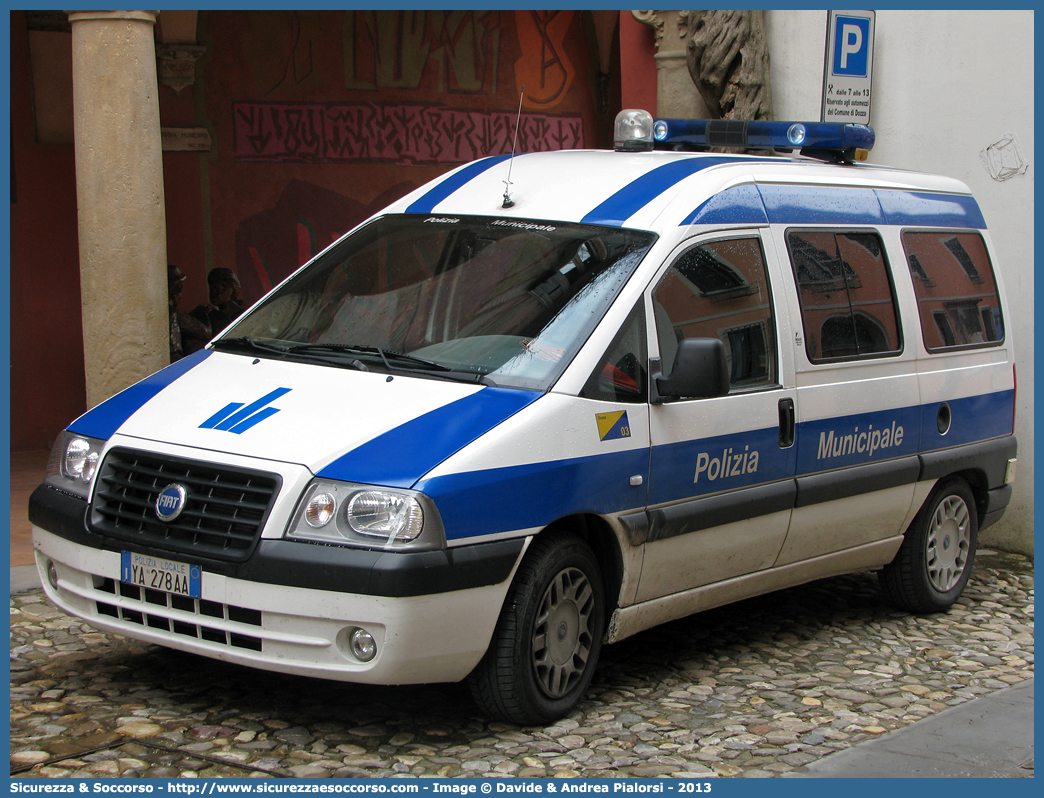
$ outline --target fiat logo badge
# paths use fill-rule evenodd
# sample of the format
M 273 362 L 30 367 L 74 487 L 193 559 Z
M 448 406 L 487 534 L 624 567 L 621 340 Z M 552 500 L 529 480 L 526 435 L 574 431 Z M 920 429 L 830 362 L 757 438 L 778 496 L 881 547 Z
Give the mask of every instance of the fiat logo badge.
M 155 514 L 162 522 L 170 522 L 178 518 L 184 509 L 187 497 L 186 489 L 182 485 L 174 483 L 168 486 L 160 492 L 155 502 Z

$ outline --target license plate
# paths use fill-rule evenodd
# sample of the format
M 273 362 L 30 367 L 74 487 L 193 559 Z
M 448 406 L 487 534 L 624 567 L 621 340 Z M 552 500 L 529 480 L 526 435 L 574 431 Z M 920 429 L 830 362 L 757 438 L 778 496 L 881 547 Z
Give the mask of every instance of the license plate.
M 155 590 L 195 598 L 201 598 L 201 567 L 173 560 L 141 554 L 129 551 L 121 551 L 121 582 Z

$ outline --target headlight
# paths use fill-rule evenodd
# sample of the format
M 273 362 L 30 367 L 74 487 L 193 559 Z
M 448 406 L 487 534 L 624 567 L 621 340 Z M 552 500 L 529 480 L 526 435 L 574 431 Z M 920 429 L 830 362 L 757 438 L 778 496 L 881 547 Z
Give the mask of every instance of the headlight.
M 96 473 L 105 441 L 78 435 L 69 431 L 64 431 L 53 448 L 46 476 L 45 481 L 55 487 L 73 493 L 86 499 L 89 495 L 91 484 Z
M 375 537 L 381 537 L 404 541 L 413 540 L 423 531 L 424 514 L 417 500 L 412 496 L 382 491 L 370 490 L 354 495 L 347 505 L 346 516 L 350 527 L 359 534 Z
M 445 540 L 440 518 L 431 501 L 421 493 L 316 479 L 306 490 L 286 534 L 287 538 L 343 545 L 416 550 L 444 548 Z

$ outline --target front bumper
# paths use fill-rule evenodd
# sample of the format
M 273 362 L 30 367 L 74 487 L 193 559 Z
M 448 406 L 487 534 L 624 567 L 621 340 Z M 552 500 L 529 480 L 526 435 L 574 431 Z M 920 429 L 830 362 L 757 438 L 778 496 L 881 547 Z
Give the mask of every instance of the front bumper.
M 30 509 L 37 566 L 47 596 L 55 605 L 105 631 L 230 662 L 287 673 L 363 683 L 399 684 L 459 681 L 471 671 L 486 651 L 514 571 L 527 545 L 525 537 L 424 552 L 388 552 L 262 538 L 247 562 L 235 563 L 204 560 L 200 600 L 121 584 L 121 550 L 132 546 L 94 534 L 85 525 L 87 502 L 43 485 L 31 496 Z M 364 663 L 353 656 L 347 640 L 356 628 L 366 629 L 377 642 L 377 657 Z M 145 547 L 138 552 L 182 561 L 193 558 Z M 57 584 L 48 577 L 52 566 Z
M 510 581 L 445 593 L 399 597 L 377 596 L 246 581 L 204 571 L 201 599 L 188 599 L 120 583 L 120 553 L 87 548 L 34 526 L 34 546 L 38 571 L 48 598 L 63 612 L 82 618 L 101 630 L 230 662 L 292 674 L 371 684 L 403 684 L 460 681 L 475 667 L 487 648 Z M 377 655 L 371 662 L 361 662 L 352 655 L 347 639 L 355 628 L 365 628 L 377 641 Z M 47 572 L 53 563 L 58 585 L 52 586 Z

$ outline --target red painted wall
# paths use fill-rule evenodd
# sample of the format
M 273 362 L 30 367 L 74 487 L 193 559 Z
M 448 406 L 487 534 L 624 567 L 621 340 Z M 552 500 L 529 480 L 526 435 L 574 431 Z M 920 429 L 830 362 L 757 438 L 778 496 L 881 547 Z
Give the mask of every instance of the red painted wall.
M 208 301 L 201 181 L 201 159 L 209 157 L 204 153 L 167 151 L 163 153 L 163 169 L 165 214 L 167 230 L 167 262 L 178 266 L 186 276 L 179 308 L 187 313 L 200 304 Z M 187 87 L 177 94 L 171 87 L 160 85 L 159 98 L 161 127 L 197 128 L 193 87 Z
M 11 449 L 15 451 L 45 448 L 65 425 L 85 409 L 85 392 L 79 283 L 78 239 L 73 148 L 70 144 L 36 144 L 34 139 L 27 31 L 22 11 L 11 12 L 11 94 L 12 178 L 10 280 L 11 380 Z
M 519 150 L 580 146 L 598 141 L 597 54 L 580 12 L 478 11 L 442 12 L 288 11 L 255 12 L 201 11 L 202 43 L 210 47 L 204 71 L 207 122 L 214 130 L 215 151 L 208 167 L 214 265 L 234 268 L 240 276 L 246 300 L 252 301 L 335 238 L 400 196 L 474 157 L 510 151 L 521 87 L 526 86 Z
M 620 12 L 620 29 L 619 29 L 621 60 L 620 79 L 623 108 L 635 108 L 647 110 L 655 117 L 657 113 L 657 70 L 654 58 L 656 53 L 654 29 L 635 20 L 630 11 L 624 10 Z

